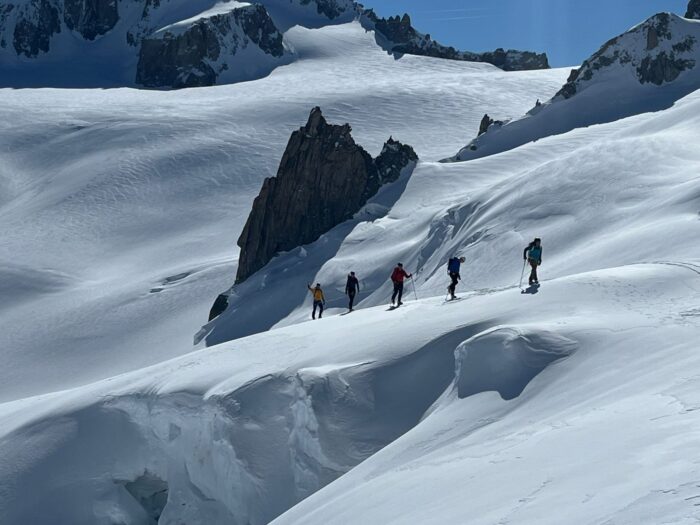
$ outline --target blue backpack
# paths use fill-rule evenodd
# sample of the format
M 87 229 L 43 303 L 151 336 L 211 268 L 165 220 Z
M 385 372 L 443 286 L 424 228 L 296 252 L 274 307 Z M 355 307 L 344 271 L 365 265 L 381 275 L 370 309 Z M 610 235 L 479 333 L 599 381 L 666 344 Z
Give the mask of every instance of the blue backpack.
M 457 258 L 451 258 L 448 263 L 448 273 L 459 273 L 461 264 L 459 259 Z

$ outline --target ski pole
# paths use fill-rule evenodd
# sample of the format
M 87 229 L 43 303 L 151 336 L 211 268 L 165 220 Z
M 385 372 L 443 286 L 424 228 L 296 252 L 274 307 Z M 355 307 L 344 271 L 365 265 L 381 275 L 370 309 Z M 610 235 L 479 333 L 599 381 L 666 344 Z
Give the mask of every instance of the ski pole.
M 523 268 L 521 274 L 519 288 L 522 289 L 522 283 L 524 276 L 524 275 L 527 262 L 525 259 L 523 266 Z
M 412 279 L 413 288 L 414 290 L 414 295 L 417 302 L 418 300 L 418 298 L 415 285 L 415 279 Z

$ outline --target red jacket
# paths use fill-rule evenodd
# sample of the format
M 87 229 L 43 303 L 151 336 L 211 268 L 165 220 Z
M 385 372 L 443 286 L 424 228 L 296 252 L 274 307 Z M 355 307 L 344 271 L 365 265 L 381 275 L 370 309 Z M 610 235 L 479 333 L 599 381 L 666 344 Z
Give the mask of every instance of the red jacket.
M 405 280 L 403 279 L 410 277 L 403 268 L 397 267 L 393 270 L 392 276 L 391 274 L 391 280 L 394 282 L 401 283 Z

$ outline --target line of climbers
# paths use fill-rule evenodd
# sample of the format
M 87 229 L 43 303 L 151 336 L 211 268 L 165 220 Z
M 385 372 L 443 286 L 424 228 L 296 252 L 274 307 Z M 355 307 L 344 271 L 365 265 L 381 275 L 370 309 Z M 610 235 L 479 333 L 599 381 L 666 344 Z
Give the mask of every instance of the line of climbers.
M 540 238 L 536 238 L 523 250 L 523 260 L 530 264 L 531 268 L 529 279 L 529 285 L 539 285 L 537 269 L 542 264 L 542 247 Z M 392 308 L 401 306 L 405 279 L 412 279 L 413 273 L 407 273 L 403 267 L 402 263 L 398 263 L 392 272 L 390 278 L 393 285 L 393 292 L 391 298 Z M 447 289 L 450 300 L 457 299 L 456 288 L 461 278 L 460 272 L 461 266 L 465 261 L 465 256 L 449 258 L 447 272 L 451 281 Z M 313 287 L 308 283 L 308 288 L 313 297 L 312 319 L 316 319 L 316 311 L 321 319 L 326 301 L 320 282 Z M 360 285 L 354 271 L 350 271 L 346 282 L 345 293 L 349 299 L 348 311 L 352 312 L 356 296 L 360 291 Z

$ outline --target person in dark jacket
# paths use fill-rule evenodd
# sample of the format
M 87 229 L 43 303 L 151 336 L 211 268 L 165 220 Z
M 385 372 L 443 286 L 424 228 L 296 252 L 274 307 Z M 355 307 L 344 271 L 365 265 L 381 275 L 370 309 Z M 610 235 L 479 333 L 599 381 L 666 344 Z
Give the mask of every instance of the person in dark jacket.
M 318 307 L 319 313 L 319 319 L 321 319 L 323 313 L 325 302 L 325 297 L 321 287 L 320 283 L 318 283 L 312 288 L 311 284 L 308 284 L 308 289 L 312 294 L 313 298 L 313 302 L 312 319 L 316 320 L 316 312 Z
M 448 287 L 448 291 L 452 299 L 456 299 L 455 291 L 459 280 L 461 280 L 460 272 L 461 264 L 465 262 L 465 257 L 452 257 L 448 262 L 448 274 L 451 279 L 451 283 Z
M 345 294 L 349 297 L 349 311 L 353 311 L 353 307 L 356 294 L 359 293 L 360 288 L 358 279 L 355 275 L 355 272 L 351 272 L 348 276 L 345 290 Z
M 540 238 L 536 238 L 524 249 L 523 258 L 531 265 L 531 272 L 529 278 L 529 285 L 538 284 L 537 268 L 542 262 L 542 247 Z
M 405 278 L 411 278 L 413 274 L 408 274 L 404 269 L 402 263 L 398 263 L 394 269 L 391 275 L 391 279 L 393 283 L 393 294 L 391 300 L 392 305 L 396 303 L 397 306 L 401 306 L 403 304 L 401 300 L 403 291 L 404 281 Z

